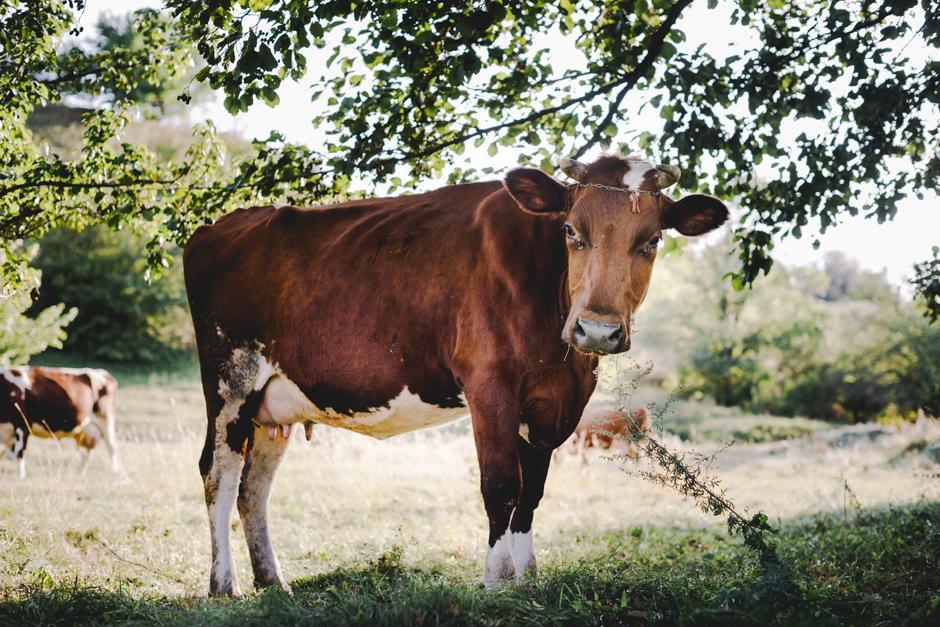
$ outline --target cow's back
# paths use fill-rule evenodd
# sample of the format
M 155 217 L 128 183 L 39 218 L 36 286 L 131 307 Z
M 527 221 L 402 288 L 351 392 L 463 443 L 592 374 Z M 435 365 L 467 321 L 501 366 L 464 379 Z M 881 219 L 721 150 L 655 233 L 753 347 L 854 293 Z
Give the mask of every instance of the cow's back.
M 219 220 L 215 225 L 198 229 L 186 246 L 184 264 L 187 288 L 201 351 L 221 338 L 229 349 L 258 342 L 279 368 L 306 391 L 319 391 L 332 406 L 346 404 L 329 396 L 345 381 L 380 381 L 373 398 L 362 398 L 358 404 L 382 403 L 405 386 L 414 391 L 454 387 L 452 379 L 444 371 L 455 342 L 456 317 L 479 254 L 474 225 L 476 207 L 502 185 L 495 182 L 455 186 L 420 195 L 356 201 L 321 208 L 263 207 L 237 211 Z M 408 369 L 416 363 L 431 365 L 419 373 Z

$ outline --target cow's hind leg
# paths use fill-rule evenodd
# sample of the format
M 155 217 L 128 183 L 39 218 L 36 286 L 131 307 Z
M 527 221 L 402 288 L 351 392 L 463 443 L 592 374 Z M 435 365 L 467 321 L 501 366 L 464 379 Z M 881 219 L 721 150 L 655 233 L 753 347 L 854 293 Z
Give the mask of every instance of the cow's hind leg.
M 14 438 L 11 449 L 11 452 L 17 461 L 17 468 L 18 476 L 21 480 L 25 478 L 25 450 L 30 434 L 29 430 L 23 427 L 17 426 L 14 430 Z
M 519 459 L 523 484 L 518 504 L 513 512 L 510 526 L 511 536 L 511 553 L 517 576 L 528 574 L 536 575 L 536 561 L 533 548 L 532 527 L 534 511 L 538 506 L 544 491 L 544 486 L 552 454 L 551 450 L 536 448 L 520 438 L 519 445 Z
M 205 497 L 209 518 L 212 547 L 212 562 L 210 576 L 210 594 L 235 596 L 241 593 L 235 573 L 230 544 L 231 520 L 237 497 L 244 463 L 244 454 L 248 444 L 252 416 L 257 412 L 259 393 L 236 396 L 230 391 L 217 414 L 213 416 L 213 403 L 207 400 L 210 412 L 210 417 L 206 443 L 200 461 L 200 470 L 203 477 Z
M 79 461 L 78 474 L 83 476 L 87 469 L 88 464 L 90 460 L 91 449 L 85 447 L 79 446 L 79 453 L 80 459 Z
M 274 475 L 286 449 L 291 431 L 288 426 L 277 426 L 272 428 L 255 426 L 250 440 L 238 495 L 238 510 L 243 524 L 254 576 L 255 586 L 259 588 L 275 585 L 289 592 L 290 588 L 283 576 L 278 560 L 271 543 L 268 527 L 267 507 Z
M 230 449 L 223 439 L 221 446 L 216 442 L 207 442 L 205 446 L 211 449 L 211 465 L 204 477 L 204 493 L 209 516 L 212 556 L 209 591 L 211 595 L 239 595 L 240 591 L 235 574 L 230 544 L 231 518 L 236 499 L 243 462 L 241 454 Z
M 119 471 L 121 468 L 117 450 L 117 440 L 115 430 L 115 400 L 113 392 L 100 401 L 100 411 L 99 416 L 104 424 L 104 442 L 108 450 L 113 471 Z

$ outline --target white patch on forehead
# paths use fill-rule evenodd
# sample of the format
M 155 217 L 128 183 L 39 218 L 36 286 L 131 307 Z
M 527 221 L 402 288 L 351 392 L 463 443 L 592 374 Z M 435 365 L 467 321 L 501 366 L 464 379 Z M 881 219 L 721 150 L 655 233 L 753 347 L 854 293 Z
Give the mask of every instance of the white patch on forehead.
M 628 157 L 624 159 L 629 166 L 628 171 L 624 174 L 622 182 L 623 186 L 628 189 L 640 189 L 641 186 L 645 179 L 645 175 L 652 170 L 655 172 L 656 168 L 654 163 L 642 157 Z
M 31 380 L 29 374 L 28 369 L 24 367 L 5 367 L 0 370 L 0 376 L 13 385 L 22 393 L 31 388 Z

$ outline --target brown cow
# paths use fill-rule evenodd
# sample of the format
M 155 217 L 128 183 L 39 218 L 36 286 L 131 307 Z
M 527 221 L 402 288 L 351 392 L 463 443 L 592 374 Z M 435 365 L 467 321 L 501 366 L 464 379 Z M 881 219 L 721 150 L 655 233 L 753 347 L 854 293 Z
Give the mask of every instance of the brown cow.
M 30 436 L 61 439 L 73 438 L 83 453 L 79 472 L 84 472 L 91 450 L 102 440 L 109 450 L 113 468 L 118 468 L 114 425 L 117 381 L 104 369 L 47 368 L 18 366 L 0 368 L 0 442 L 4 442 L 8 457 L 17 460 L 20 478 L 25 476 L 25 450 Z
M 641 437 L 651 429 L 652 422 L 646 409 L 641 407 L 635 410 L 629 416 L 617 407 L 610 405 L 600 405 L 594 406 L 589 404 L 584 410 L 579 422 L 568 442 L 573 453 L 580 454 L 583 463 L 587 463 L 587 449 L 594 448 L 608 451 L 617 440 L 626 444 L 626 453 L 632 458 L 638 454 L 638 444 Z
M 209 515 L 212 546 L 210 594 L 238 594 L 230 548 L 230 519 L 236 502 L 246 535 L 256 586 L 287 586 L 268 536 L 267 504 L 274 473 L 285 451 L 292 423 L 321 423 L 383 438 L 471 414 L 489 532 L 483 582 L 487 586 L 536 569 L 530 529 L 553 451 L 570 436 L 593 389 L 598 355 L 628 350 L 631 317 L 645 295 L 663 228 L 695 236 L 719 227 L 729 215 L 723 202 L 697 193 L 673 202 L 658 190 L 677 181 L 678 169 L 635 158 L 608 156 L 588 165 L 566 160 L 562 168 L 580 183 L 564 184 L 536 169 L 514 169 L 501 181 L 457 185 L 414 196 L 357 200 L 319 208 L 261 207 L 237 211 L 197 230 L 184 250 L 185 279 L 196 332 L 208 418 L 206 442 L 199 463 Z

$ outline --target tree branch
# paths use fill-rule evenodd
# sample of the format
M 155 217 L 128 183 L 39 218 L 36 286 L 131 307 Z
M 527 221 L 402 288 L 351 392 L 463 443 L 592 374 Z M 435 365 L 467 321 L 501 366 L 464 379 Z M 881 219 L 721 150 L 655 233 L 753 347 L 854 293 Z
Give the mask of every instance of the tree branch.
M 0 197 L 24 189 L 44 187 L 81 190 L 102 188 L 106 189 L 128 187 L 147 187 L 157 185 L 170 185 L 178 181 L 182 174 L 172 179 L 139 179 L 121 182 L 84 183 L 80 182 L 56 180 L 43 180 L 17 184 L 0 188 Z M 213 187 L 205 187 L 210 190 Z
M 667 36 L 684 9 L 690 4 L 692 0 L 680 0 L 671 7 L 664 21 L 650 39 L 650 44 L 644 57 L 631 72 L 624 76 L 621 82 L 624 86 L 618 93 L 600 124 L 596 126 L 592 136 L 576 152 L 574 158 L 579 158 L 601 139 L 605 128 L 610 124 L 617 113 L 623 99 L 636 85 L 639 80 L 653 65 L 661 53 Z
M 474 131 L 458 135 L 423 149 L 399 155 L 400 159 L 411 160 L 429 156 L 456 144 L 499 130 L 524 124 L 567 109 L 606 93 L 622 85 L 626 86 L 618 95 L 618 104 L 629 90 L 633 88 L 646 71 L 652 67 L 662 50 L 666 37 L 673 27 L 684 9 L 690 5 L 693 0 L 678 0 L 668 11 L 666 18 L 650 38 L 650 44 L 644 57 L 634 69 L 618 79 L 605 84 L 579 97 L 571 99 L 561 104 L 534 112 L 524 117 L 478 129 Z M 610 109 L 607 117 L 612 118 Z

